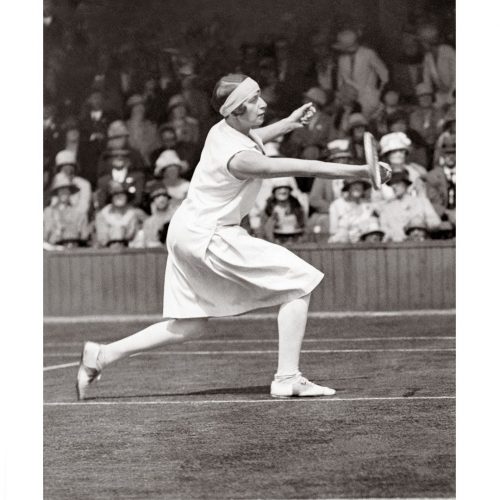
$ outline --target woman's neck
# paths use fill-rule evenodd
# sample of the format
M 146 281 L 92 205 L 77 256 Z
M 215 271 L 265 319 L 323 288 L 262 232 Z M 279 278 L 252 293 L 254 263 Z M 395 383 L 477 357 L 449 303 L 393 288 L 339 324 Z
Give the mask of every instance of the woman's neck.
M 239 132 L 249 137 L 250 137 L 250 132 L 251 128 L 248 126 L 249 127 L 244 126 L 232 115 L 231 115 L 225 119 L 226 123 L 233 128 Z

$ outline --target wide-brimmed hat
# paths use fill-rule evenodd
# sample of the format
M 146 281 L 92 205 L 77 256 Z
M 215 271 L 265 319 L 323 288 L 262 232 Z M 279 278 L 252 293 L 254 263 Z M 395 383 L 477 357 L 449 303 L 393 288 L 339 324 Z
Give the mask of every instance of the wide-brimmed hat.
M 107 189 L 108 198 L 111 199 L 114 195 L 121 194 L 126 194 L 129 199 L 134 196 L 135 186 L 130 186 L 129 188 L 124 184 L 114 180 L 110 180 L 108 184 Z M 133 188 L 133 191 L 129 190 Z
M 314 102 L 323 106 L 327 103 L 327 95 L 325 91 L 319 87 L 313 87 L 309 89 L 304 93 L 304 97 Z
M 72 165 L 76 166 L 77 164 L 76 155 L 73 151 L 67 150 L 62 150 L 57 153 L 57 154 L 55 158 L 55 164 L 57 169 L 65 165 Z
M 73 194 L 79 191 L 79 188 L 74 184 L 68 180 L 67 176 L 62 173 L 59 173 L 55 175 L 52 186 L 50 191 L 51 195 L 56 195 L 59 190 L 63 188 L 69 189 L 71 194 Z
M 175 94 L 170 98 L 168 102 L 167 109 L 169 111 L 174 108 L 178 106 L 187 106 L 187 104 L 186 100 L 182 94 Z
M 295 190 L 295 186 L 294 181 L 292 177 L 281 177 L 277 178 L 274 178 L 270 179 L 270 184 L 272 192 L 279 188 L 287 188 L 291 191 Z
M 169 199 L 170 197 L 167 190 L 164 185 L 160 184 L 156 184 L 151 188 L 150 195 L 149 195 L 151 200 L 159 196 L 167 196 Z
M 144 105 L 145 101 L 143 96 L 138 94 L 134 94 L 127 99 L 127 106 L 132 107 L 138 105 Z
M 179 167 L 180 171 L 183 172 L 187 171 L 189 166 L 187 162 L 180 159 L 176 151 L 174 150 L 164 150 L 157 159 L 155 165 L 154 176 L 160 176 L 165 169 L 170 166 L 175 166 Z
M 410 232 L 417 229 L 425 231 L 427 233 L 429 232 L 429 228 L 424 219 L 422 216 L 413 216 L 408 222 L 405 226 L 404 229 L 406 235 L 409 235 Z
M 346 52 L 353 51 L 357 46 L 358 39 L 358 35 L 353 30 L 349 29 L 344 29 L 337 34 L 337 42 L 333 44 L 333 48 L 339 51 Z
M 402 182 L 406 184 L 408 186 L 412 184 L 412 182 L 409 178 L 409 174 L 408 174 L 407 170 L 405 170 L 401 172 L 393 172 L 391 178 L 387 183 L 388 185 L 392 185 L 396 183 Z
M 109 126 L 107 131 L 107 135 L 108 139 L 111 139 L 123 137 L 128 137 L 129 133 L 128 129 L 124 121 L 120 120 L 117 120 L 112 122 Z
M 364 189 L 368 189 L 372 187 L 371 183 L 368 180 L 359 178 L 354 178 L 350 179 L 345 179 L 342 191 L 348 191 L 351 186 L 356 183 L 358 183 L 362 184 Z
M 384 155 L 392 151 L 399 150 L 404 150 L 408 151 L 412 143 L 408 136 L 402 132 L 393 132 L 383 136 L 380 140 L 381 151 L 381 155 Z
M 415 92 L 416 96 L 431 95 L 433 95 L 433 90 L 431 86 L 429 84 L 425 83 L 419 83 L 415 88 Z
M 347 121 L 347 131 L 349 132 L 354 128 L 359 126 L 363 126 L 367 127 L 369 125 L 367 120 L 362 113 L 354 113 L 349 116 L 349 117 Z
M 338 139 L 332 141 L 327 144 L 327 150 L 326 155 L 328 160 L 331 160 L 343 158 L 352 158 L 352 154 L 349 147 L 349 139 Z
M 385 233 L 381 228 L 380 224 L 379 219 L 375 217 L 371 217 L 367 222 L 367 223 L 362 226 L 361 231 L 360 240 L 365 240 L 369 236 L 373 234 L 378 234 L 382 237 L 384 237 Z

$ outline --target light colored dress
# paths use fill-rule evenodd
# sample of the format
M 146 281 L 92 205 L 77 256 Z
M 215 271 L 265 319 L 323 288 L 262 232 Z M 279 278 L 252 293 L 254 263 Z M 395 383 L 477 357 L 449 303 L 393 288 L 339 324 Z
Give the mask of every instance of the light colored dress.
M 251 236 L 239 225 L 242 219 L 252 208 L 262 183 L 260 179 L 239 180 L 229 172 L 227 164 L 237 152 L 248 150 L 264 153 L 263 145 L 259 137 L 251 131 L 252 139 L 234 129 L 223 120 L 212 127 L 207 136 L 201 158 L 192 178 L 187 196 L 171 220 L 167 238 L 168 259 L 166 269 L 163 317 L 171 318 L 221 317 L 240 314 L 254 309 L 281 304 L 308 294 L 318 285 L 324 274 L 283 247 Z

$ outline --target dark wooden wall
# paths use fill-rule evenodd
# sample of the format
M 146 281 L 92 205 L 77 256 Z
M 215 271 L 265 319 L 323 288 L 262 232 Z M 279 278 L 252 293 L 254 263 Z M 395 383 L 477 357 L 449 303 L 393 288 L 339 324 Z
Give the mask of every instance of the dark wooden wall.
M 325 278 L 312 295 L 311 311 L 388 311 L 430 309 L 447 309 L 455 307 L 455 242 L 432 242 L 376 245 L 328 245 L 304 244 L 293 247 L 293 251 L 325 273 Z M 164 271 L 167 254 L 163 249 L 139 250 L 130 249 L 121 251 L 97 250 L 83 250 L 67 252 L 52 252 L 44 254 L 44 315 L 49 316 L 153 314 L 160 314 L 162 309 Z

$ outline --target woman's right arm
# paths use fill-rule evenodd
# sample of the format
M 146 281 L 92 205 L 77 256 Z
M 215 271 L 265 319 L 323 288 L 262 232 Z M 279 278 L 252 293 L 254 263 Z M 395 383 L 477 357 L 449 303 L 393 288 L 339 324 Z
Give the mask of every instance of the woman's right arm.
M 369 170 L 367 165 L 351 165 L 332 163 L 313 160 L 307 160 L 291 158 L 283 158 L 267 157 L 257 152 L 244 150 L 238 153 L 231 158 L 228 164 L 229 171 L 238 179 L 243 180 L 250 178 L 270 178 L 291 176 L 310 177 L 320 177 L 332 179 L 355 178 L 370 179 Z

